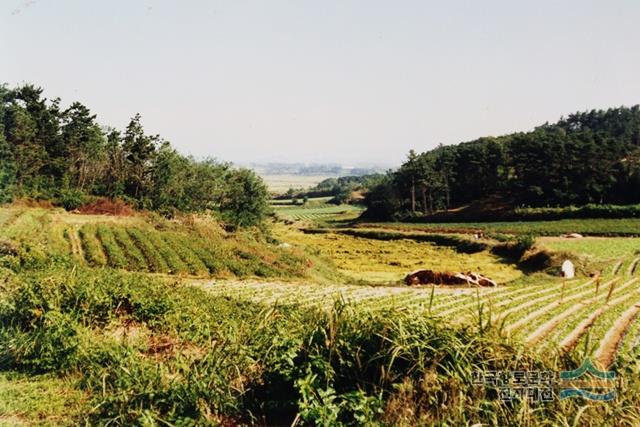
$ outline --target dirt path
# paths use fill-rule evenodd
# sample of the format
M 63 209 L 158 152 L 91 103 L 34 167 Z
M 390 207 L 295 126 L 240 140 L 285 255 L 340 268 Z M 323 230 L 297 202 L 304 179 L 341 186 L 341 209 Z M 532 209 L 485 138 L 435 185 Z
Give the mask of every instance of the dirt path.
M 624 337 L 626 332 L 631 324 L 640 312 L 640 301 L 638 301 L 630 307 L 619 317 L 611 328 L 606 333 L 594 355 L 594 360 L 603 369 L 608 368 L 613 362 L 618 349 Z
M 599 298 L 595 297 L 588 300 L 580 302 L 554 317 L 542 325 L 526 338 L 526 343 L 530 345 L 534 345 L 539 341 L 544 338 L 552 331 L 563 321 L 575 313 L 598 301 Z M 591 315 L 587 320 L 591 320 L 588 325 L 586 319 L 583 323 L 587 324 L 583 332 L 591 326 L 599 316 L 609 308 L 625 301 L 629 297 L 626 295 L 612 301 L 607 305 L 600 308 L 593 313 Z M 637 279 L 633 279 L 618 287 L 618 290 L 624 289 L 637 281 Z

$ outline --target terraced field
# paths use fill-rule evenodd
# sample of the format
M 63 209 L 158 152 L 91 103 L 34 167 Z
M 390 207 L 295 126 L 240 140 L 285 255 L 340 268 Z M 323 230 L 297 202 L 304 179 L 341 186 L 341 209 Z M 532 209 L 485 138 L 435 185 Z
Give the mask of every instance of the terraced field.
M 328 308 L 338 300 L 352 304 L 360 310 L 412 310 L 419 314 L 429 313 L 456 322 L 471 320 L 474 324 L 492 324 L 508 334 L 541 351 L 557 351 L 559 355 L 566 352 L 579 351 L 591 356 L 601 367 L 607 367 L 614 363 L 618 355 L 627 356 L 640 354 L 640 272 L 636 267 L 638 258 L 628 258 L 610 268 L 602 277 L 576 279 L 565 282 L 560 279 L 542 275 L 523 278 L 510 285 L 497 288 L 474 288 L 418 287 L 337 285 L 331 286 L 289 283 L 237 282 L 199 283 L 206 289 L 218 295 L 268 304 Z
M 261 276 L 282 275 L 287 276 L 287 271 L 302 268 L 304 261 L 276 247 L 270 247 L 268 253 L 253 241 L 242 242 L 225 238 L 222 232 L 207 230 L 200 232 L 181 223 L 167 221 L 156 223 L 142 216 L 120 217 L 93 215 L 73 215 L 60 210 L 24 208 L 2 208 L 0 212 L 0 240 L 8 241 L 20 248 L 21 263 L 47 263 L 54 262 L 84 265 L 98 268 L 107 267 L 131 271 L 196 276 L 237 276 L 256 275 Z

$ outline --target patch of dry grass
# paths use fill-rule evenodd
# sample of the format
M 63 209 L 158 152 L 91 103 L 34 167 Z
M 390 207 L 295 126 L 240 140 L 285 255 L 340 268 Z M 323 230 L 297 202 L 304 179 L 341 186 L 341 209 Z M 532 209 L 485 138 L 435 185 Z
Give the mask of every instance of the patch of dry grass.
M 409 239 L 395 240 L 375 240 L 333 233 L 306 234 L 298 230 L 278 225 L 273 230 L 281 240 L 290 244 L 303 245 L 332 259 L 339 271 L 351 278 L 374 283 L 387 283 L 400 281 L 409 271 L 423 268 L 441 271 L 475 271 L 502 283 L 518 278 L 523 274 L 512 264 L 507 263 L 486 251 L 470 254 L 459 253 L 453 248 L 440 246 L 427 242 L 418 242 Z

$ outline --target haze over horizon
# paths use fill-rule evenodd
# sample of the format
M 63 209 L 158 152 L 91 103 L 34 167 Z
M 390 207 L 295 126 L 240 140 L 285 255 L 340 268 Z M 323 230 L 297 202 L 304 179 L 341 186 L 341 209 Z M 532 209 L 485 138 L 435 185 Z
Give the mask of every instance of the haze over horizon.
M 190 2 L 188 8 L 169 1 L 109 2 L 77 1 L 6 1 L 0 11 L 1 81 L 13 86 L 28 82 L 44 88 L 47 98 L 61 97 L 64 106 L 79 100 L 97 114 L 99 123 L 123 129 L 134 114 L 140 112 L 146 132 L 160 134 L 182 152 L 199 157 L 210 156 L 239 163 L 289 162 L 398 165 L 412 148 L 422 152 L 440 143 L 451 144 L 483 136 L 525 131 L 573 112 L 640 103 L 640 63 L 639 42 L 640 3 L 620 0 L 608 2 L 586 1 L 488 2 L 354 1 L 240 1 Z

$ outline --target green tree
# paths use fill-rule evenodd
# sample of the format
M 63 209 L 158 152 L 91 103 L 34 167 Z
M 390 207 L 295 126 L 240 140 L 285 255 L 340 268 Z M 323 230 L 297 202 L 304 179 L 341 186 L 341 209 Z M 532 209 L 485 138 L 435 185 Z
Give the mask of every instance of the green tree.
M 0 203 L 11 201 L 13 194 L 13 187 L 15 182 L 16 172 L 16 168 L 14 156 L 12 151 L 4 136 L 2 121 L 0 123 Z M 0 110 L 0 117 L 2 113 Z
M 65 153 L 70 186 L 83 190 L 92 189 L 95 182 L 103 172 L 105 165 L 106 154 L 105 139 L 99 126 L 95 121 L 96 116 L 91 114 L 90 110 L 82 104 L 75 102 L 66 110 L 62 113 L 63 123 L 61 130 L 65 148 Z
M 154 160 L 156 153 L 156 146 L 159 140 L 159 136 L 149 136 L 145 134 L 141 122 L 141 118 L 140 114 L 136 114 L 131 120 L 125 131 L 122 144 L 127 164 L 127 175 L 125 187 L 126 194 L 137 199 L 141 200 L 148 195 L 151 189 L 151 182 L 150 178 L 153 172 Z
M 226 223 L 235 228 L 258 225 L 265 219 L 269 211 L 268 199 L 269 195 L 267 188 L 263 181 L 252 171 L 247 169 L 231 170 L 228 174 L 226 190 L 220 208 L 221 214 Z

